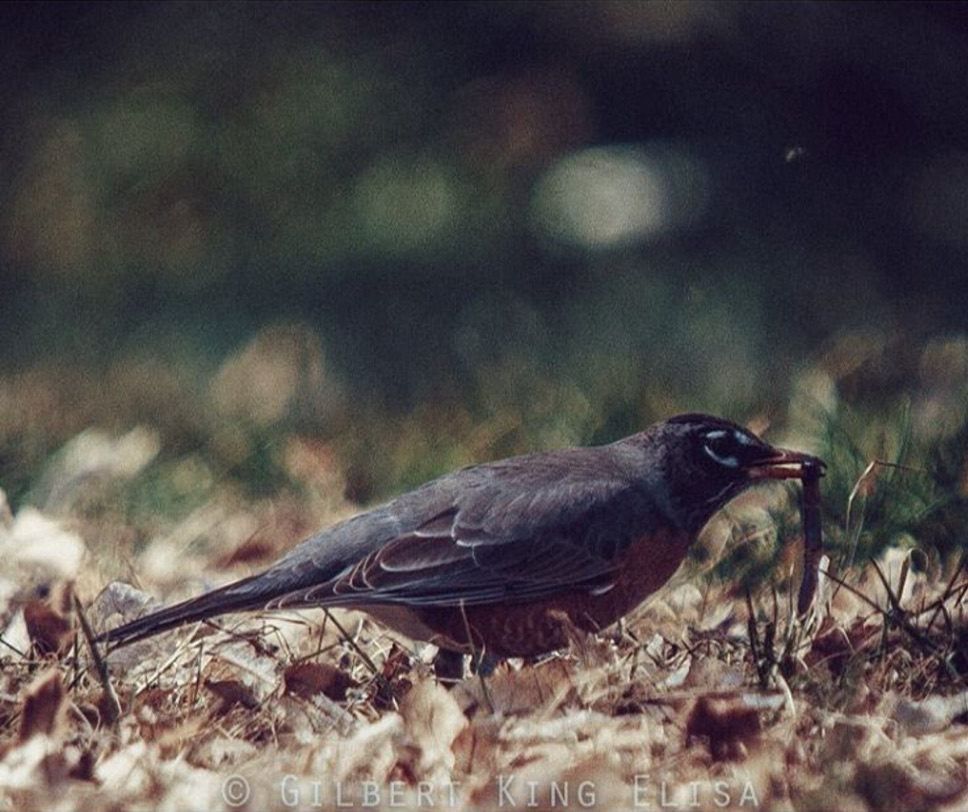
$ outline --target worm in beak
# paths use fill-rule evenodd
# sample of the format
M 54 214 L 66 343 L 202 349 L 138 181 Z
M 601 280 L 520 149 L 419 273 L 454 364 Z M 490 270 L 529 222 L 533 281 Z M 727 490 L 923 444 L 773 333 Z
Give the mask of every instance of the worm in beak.
M 749 480 L 774 479 L 803 479 L 808 470 L 812 476 L 823 475 L 826 465 L 822 460 L 817 457 L 804 453 L 779 448 L 775 448 L 773 454 L 748 465 L 746 469 Z

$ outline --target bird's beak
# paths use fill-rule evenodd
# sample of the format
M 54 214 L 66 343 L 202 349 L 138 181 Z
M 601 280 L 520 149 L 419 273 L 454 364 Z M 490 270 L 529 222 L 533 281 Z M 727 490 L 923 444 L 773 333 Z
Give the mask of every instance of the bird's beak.
M 812 467 L 818 469 L 822 477 L 827 464 L 819 458 L 805 453 L 778 448 L 773 448 L 774 454 L 759 460 L 747 466 L 747 475 L 750 480 L 796 478 L 803 478 L 806 467 Z

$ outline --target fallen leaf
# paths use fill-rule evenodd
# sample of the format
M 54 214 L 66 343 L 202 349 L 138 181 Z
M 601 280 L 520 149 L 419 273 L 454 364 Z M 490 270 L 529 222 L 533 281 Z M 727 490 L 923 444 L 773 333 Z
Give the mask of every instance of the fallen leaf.
M 501 666 L 486 678 L 487 692 L 495 713 L 509 715 L 532 713 L 537 709 L 563 700 L 574 692 L 574 665 L 566 659 L 553 659 L 534 666 L 528 666 L 515 670 L 506 665 Z M 479 677 L 475 676 L 464 680 L 453 688 L 452 694 L 466 714 L 472 714 L 478 711 L 491 711 Z
M 225 713 L 233 706 L 237 704 L 250 709 L 256 709 L 260 704 L 251 690 L 241 682 L 237 680 L 223 680 L 219 681 L 207 680 L 204 687 L 223 701 L 216 713 Z
M 58 730 L 63 713 L 65 693 L 57 671 L 50 670 L 37 677 L 26 690 L 22 707 L 19 734 L 19 742 L 24 742 L 33 736 L 39 734 L 53 736 Z
M 84 543 L 78 535 L 65 529 L 57 522 L 34 508 L 26 507 L 20 510 L 9 528 L 0 527 L 0 560 L 4 560 L 4 569 L 10 571 L 19 568 L 26 579 L 35 585 L 49 584 L 55 580 L 73 579 L 78 573 L 86 550 Z
M 321 693 L 336 701 L 345 701 L 347 691 L 358 684 L 345 672 L 329 664 L 304 662 L 289 666 L 283 672 L 284 693 L 311 700 L 314 695 Z
M 686 737 L 704 737 L 708 739 L 710 752 L 716 759 L 727 759 L 741 757 L 745 750 L 745 745 L 759 736 L 762 727 L 758 710 L 737 696 L 702 696 L 697 699 L 690 712 L 686 724 Z
M 24 618 L 29 637 L 37 652 L 42 655 L 59 655 L 65 653 L 70 647 L 73 641 L 72 602 L 72 586 L 64 581 L 54 585 L 47 598 L 27 602 L 23 608 Z
M 455 758 L 452 747 L 456 738 L 468 725 L 468 721 L 451 692 L 435 681 L 423 680 L 415 683 L 413 687 L 400 701 L 400 713 L 404 721 L 405 727 L 412 740 L 421 749 L 416 768 L 417 776 L 422 776 L 434 767 L 442 767 L 448 775 L 454 764 Z
M 896 697 L 889 716 L 909 735 L 920 736 L 945 730 L 957 719 L 968 712 L 968 693 L 963 692 L 958 694 L 949 696 L 934 695 L 920 701 L 913 701 L 902 696 Z
M 262 561 L 278 553 L 277 547 L 260 535 L 251 536 L 233 550 L 215 560 L 212 565 L 214 569 L 218 571 L 228 569 L 236 565 Z

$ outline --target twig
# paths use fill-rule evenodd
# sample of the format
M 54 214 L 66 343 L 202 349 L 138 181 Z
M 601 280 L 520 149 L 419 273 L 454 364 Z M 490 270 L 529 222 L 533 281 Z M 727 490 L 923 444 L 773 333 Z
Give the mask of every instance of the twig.
M 196 676 L 193 684 L 189 702 L 189 707 L 192 711 L 196 704 L 200 691 L 203 667 L 202 665 L 204 646 L 204 639 L 199 644 L 196 660 Z
M 380 677 L 382 674 L 370 657 L 359 645 L 356 641 L 336 619 L 331 614 L 328 610 L 324 610 L 325 614 L 337 629 L 344 642 L 348 643 L 375 677 Z
M 469 621 L 467 617 L 463 600 L 460 604 L 461 615 L 465 629 L 472 652 L 472 660 L 475 671 L 479 679 L 485 701 L 491 715 L 495 715 L 495 707 L 482 670 L 483 652 L 479 652 L 475 645 Z
M 105 719 L 112 728 L 117 730 L 118 724 L 121 714 L 120 702 L 111 682 L 108 670 L 95 642 L 93 633 L 80 602 L 75 593 L 73 599 L 74 609 L 84 636 L 101 685 L 104 692 L 105 702 Z
M 0 643 L 15 653 L 20 658 L 26 659 L 26 654 L 18 649 L 10 643 L 0 634 Z
M 751 657 L 752 657 L 754 667 L 757 673 L 760 686 L 762 690 L 767 690 L 769 678 L 769 671 L 765 669 L 761 660 L 755 609 L 754 608 L 750 591 L 748 587 L 746 589 L 746 601 L 748 609 L 748 619 L 747 623 Z
M 325 612 L 326 617 L 331 621 L 338 631 L 341 636 L 353 649 L 372 673 L 380 691 L 385 693 L 392 704 L 394 700 L 392 688 L 389 681 L 377 667 L 370 657 L 327 609 Z
M 937 601 L 934 615 L 930 619 L 926 628 L 926 632 L 929 632 L 947 600 L 953 592 L 955 581 L 961 573 L 968 559 L 968 553 L 963 552 L 960 557 L 957 565 L 944 591 L 941 596 Z
M 842 580 L 825 572 L 825 575 L 854 594 L 869 605 L 889 623 L 893 623 L 900 629 L 906 633 L 927 652 L 934 654 L 940 653 L 941 647 L 934 643 L 911 624 L 907 617 L 907 613 L 900 604 L 883 573 L 874 561 L 872 562 L 877 573 L 888 592 L 888 600 L 892 604 L 891 611 L 885 610 L 865 595 Z M 885 623 L 885 636 L 886 634 L 887 623 Z
M 901 606 L 899 597 L 892 588 L 887 578 L 876 561 L 871 561 L 872 566 L 885 589 L 888 601 L 893 611 L 900 616 L 904 616 L 904 611 Z
M 833 575 L 827 570 L 822 572 L 826 577 L 835 582 L 839 587 L 843 587 L 866 603 L 876 612 L 880 614 L 886 614 L 884 609 L 871 599 L 857 589 L 838 577 Z

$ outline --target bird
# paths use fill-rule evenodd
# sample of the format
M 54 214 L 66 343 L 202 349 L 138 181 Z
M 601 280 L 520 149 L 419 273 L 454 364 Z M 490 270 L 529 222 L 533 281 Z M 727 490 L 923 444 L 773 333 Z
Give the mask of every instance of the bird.
M 824 461 L 808 454 L 775 447 L 737 423 L 709 415 L 691 413 L 671 417 L 629 437 L 605 445 L 557 449 L 463 467 L 311 536 L 262 572 L 103 632 L 97 640 L 115 648 L 188 624 L 231 613 L 290 608 L 350 608 L 362 610 L 387 627 L 410 638 L 435 644 L 443 652 L 485 654 L 495 661 L 512 657 L 536 657 L 568 646 L 575 629 L 597 634 L 632 611 L 671 579 L 709 519 L 731 499 L 760 481 L 802 477 L 804 470 L 823 471 Z

